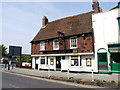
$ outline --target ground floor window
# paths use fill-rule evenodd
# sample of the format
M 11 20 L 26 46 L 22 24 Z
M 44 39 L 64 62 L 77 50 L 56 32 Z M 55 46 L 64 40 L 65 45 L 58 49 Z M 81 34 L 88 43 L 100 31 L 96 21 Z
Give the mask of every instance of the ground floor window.
M 120 53 L 111 53 L 111 58 L 114 64 L 115 63 L 120 63 Z
M 78 62 L 78 56 L 71 56 L 71 66 L 78 66 L 79 65 Z
M 45 64 L 45 57 L 43 55 L 41 58 L 41 64 Z
M 54 65 L 54 58 L 50 58 L 50 65 Z
M 86 66 L 87 66 L 91 67 L 92 65 L 92 63 L 91 58 L 86 58 Z

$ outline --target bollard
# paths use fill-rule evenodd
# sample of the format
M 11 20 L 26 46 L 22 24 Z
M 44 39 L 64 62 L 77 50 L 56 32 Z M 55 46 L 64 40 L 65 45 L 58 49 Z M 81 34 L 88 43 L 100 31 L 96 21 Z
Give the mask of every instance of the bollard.
M 48 79 L 50 76 L 50 67 L 48 65 Z
M 10 70 L 10 65 L 8 63 L 8 70 Z
M 91 70 L 92 72 L 92 81 L 94 81 L 93 73 L 93 69 Z
M 70 78 L 69 67 L 68 70 L 68 81 Z

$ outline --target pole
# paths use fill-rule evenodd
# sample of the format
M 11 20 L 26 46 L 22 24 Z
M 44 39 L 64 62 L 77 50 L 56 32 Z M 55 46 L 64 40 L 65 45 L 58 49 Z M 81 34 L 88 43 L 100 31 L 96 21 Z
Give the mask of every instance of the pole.
M 48 79 L 50 76 L 50 66 L 48 64 Z
M 93 73 L 93 69 L 91 70 L 92 72 L 92 81 L 94 81 Z
M 70 78 L 69 67 L 68 68 L 68 81 Z

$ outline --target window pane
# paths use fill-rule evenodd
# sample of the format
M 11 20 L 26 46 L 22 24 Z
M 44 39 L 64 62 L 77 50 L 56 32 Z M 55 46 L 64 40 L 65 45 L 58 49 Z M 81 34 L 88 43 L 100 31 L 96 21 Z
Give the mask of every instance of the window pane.
M 54 48 L 57 49 L 59 48 L 59 44 L 58 40 L 54 40 Z
M 71 66 L 78 66 L 78 56 L 71 56 Z
M 40 42 L 40 50 L 45 50 L 45 43 L 44 42 Z
M 71 47 L 76 47 L 77 45 L 76 46 L 77 42 L 76 44 L 76 38 L 71 38 Z
M 45 64 L 45 57 L 41 57 L 41 64 Z

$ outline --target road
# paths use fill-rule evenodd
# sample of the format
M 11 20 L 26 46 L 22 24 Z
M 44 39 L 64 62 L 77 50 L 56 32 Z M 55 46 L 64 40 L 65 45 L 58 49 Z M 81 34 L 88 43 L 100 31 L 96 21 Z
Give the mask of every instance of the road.
M 79 87 L 68 85 L 67 85 L 59 83 L 47 81 L 33 78 L 31 77 L 29 77 L 18 75 L 8 73 L 4 73 L 3 71 L 2 76 L 2 88 L 77 88 Z M 89 89 L 92 90 L 94 89 Z

